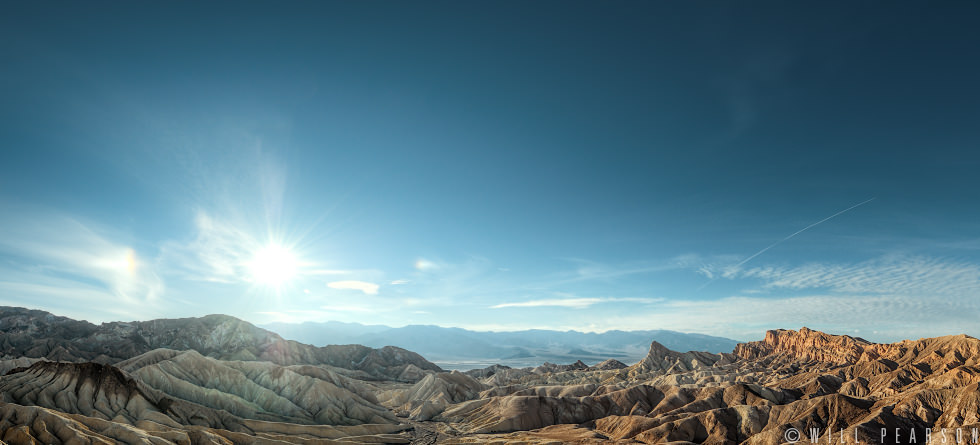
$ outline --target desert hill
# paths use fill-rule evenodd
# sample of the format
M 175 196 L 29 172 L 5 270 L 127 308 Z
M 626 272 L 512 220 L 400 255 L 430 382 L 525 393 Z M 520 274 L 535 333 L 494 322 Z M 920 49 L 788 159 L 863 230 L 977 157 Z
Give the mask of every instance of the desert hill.
M 212 409 L 226 411 L 242 418 L 259 420 L 305 424 L 354 425 L 368 423 L 398 423 L 388 410 L 379 406 L 373 392 L 366 385 L 324 369 L 315 377 L 270 362 L 240 361 L 222 361 L 204 356 L 193 350 L 180 352 L 160 349 L 118 364 L 119 368 L 126 371 L 151 388 Z
M 88 361 L 110 364 L 129 359 L 156 349 L 193 350 L 203 355 L 223 360 L 267 361 L 280 365 L 326 365 L 359 372 L 366 378 L 413 381 L 423 377 L 423 371 L 442 371 L 439 367 L 413 352 L 390 346 L 377 349 L 359 345 L 332 345 L 316 347 L 285 339 L 276 334 L 239 319 L 224 315 L 210 315 L 198 318 L 164 319 L 145 321 L 104 323 L 99 325 L 57 316 L 43 311 L 0 306 L 0 353 L 6 359 L 41 358 L 49 360 L 75 362 Z

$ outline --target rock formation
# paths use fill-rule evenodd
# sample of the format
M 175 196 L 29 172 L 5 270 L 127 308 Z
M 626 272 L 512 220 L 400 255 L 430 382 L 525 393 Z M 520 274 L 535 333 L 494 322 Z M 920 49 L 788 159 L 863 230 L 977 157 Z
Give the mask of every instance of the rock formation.
M 396 348 L 374 349 L 356 345 L 314 347 L 291 342 L 242 321 L 224 316 L 95 325 L 24 309 L 0 309 L 0 371 L 0 441 L 13 444 L 122 443 L 154 444 L 367 443 L 523 443 L 778 444 L 796 430 L 807 443 L 924 443 L 927 432 L 935 443 L 954 443 L 957 430 L 971 441 L 974 427 L 980 432 L 980 340 L 963 335 L 878 344 L 854 337 L 833 335 L 808 329 L 768 331 L 762 341 L 738 344 L 732 353 L 675 352 L 653 341 L 645 358 L 630 366 L 612 359 L 590 367 L 581 362 L 514 369 L 501 365 L 467 372 L 445 372 L 416 354 Z
M 561 372 L 530 379 L 528 375 L 483 392 L 484 397 L 450 406 L 435 420 L 447 421 L 466 433 L 455 438 L 460 444 L 499 440 L 529 443 L 552 443 L 556 441 L 646 443 L 767 444 L 785 442 L 784 434 L 791 429 L 814 435 L 822 443 L 894 443 L 894 436 L 881 437 L 881 431 L 900 431 L 899 443 L 911 443 L 909 436 L 915 434 L 923 444 L 927 429 L 937 441 L 944 428 L 949 440 L 958 428 L 971 439 L 973 428 L 980 428 L 980 340 L 962 335 L 878 345 L 859 338 L 831 335 L 804 328 L 798 331 L 777 330 L 768 332 L 764 341 L 740 344 L 732 354 L 678 353 L 653 343 L 648 356 L 628 369 L 579 371 L 574 379 Z M 606 384 L 566 384 L 574 380 Z M 544 386 L 561 382 L 564 386 Z
M 737 345 L 734 352 L 737 356 L 747 359 L 755 359 L 767 356 L 783 355 L 800 362 L 817 361 L 834 365 L 855 362 L 871 343 L 861 338 L 856 338 L 845 335 L 830 335 L 803 327 L 799 331 L 779 330 L 769 330 L 763 341 L 744 343 Z

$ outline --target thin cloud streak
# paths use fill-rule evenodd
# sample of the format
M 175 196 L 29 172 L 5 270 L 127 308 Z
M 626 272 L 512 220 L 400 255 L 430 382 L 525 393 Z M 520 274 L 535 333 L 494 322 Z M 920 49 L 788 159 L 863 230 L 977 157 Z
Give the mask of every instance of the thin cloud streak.
M 872 198 L 849 207 L 821 220 L 807 226 L 766 247 L 727 269 L 730 271 L 736 271 L 743 265 L 762 254 L 776 246 L 812 228 L 840 215 L 870 202 L 876 199 L 876 197 L 872 197 Z M 714 277 L 697 289 L 700 291 L 715 281 L 716 277 Z M 729 273 L 727 270 L 725 274 Z
M 504 303 L 490 306 L 491 309 L 498 309 L 516 307 L 520 308 L 533 307 L 544 307 L 548 306 L 555 307 L 565 307 L 570 308 L 583 309 L 602 301 L 600 298 L 572 298 L 568 299 L 550 299 L 536 300 L 524 302 L 508 303 Z
M 327 286 L 333 289 L 344 290 L 354 290 L 362 292 L 367 295 L 377 295 L 380 287 L 378 284 L 363 281 L 351 280 L 346 280 L 327 283 Z
M 517 307 L 563 307 L 579 309 L 583 309 L 596 304 L 605 303 L 622 302 L 645 303 L 647 304 L 660 302 L 664 299 L 654 298 L 563 298 L 561 299 L 545 299 L 522 302 L 504 303 L 490 306 L 491 309 L 497 309 Z
M 807 230 L 860 206 L 870 202 L 876 199 L 875 197 L 854 205 L 819 221 L 807 226 L 800 230 L 778 241 L 743 260 L 734 266 L 736 269 L 758 256 L 779 244 L 792 238 Z

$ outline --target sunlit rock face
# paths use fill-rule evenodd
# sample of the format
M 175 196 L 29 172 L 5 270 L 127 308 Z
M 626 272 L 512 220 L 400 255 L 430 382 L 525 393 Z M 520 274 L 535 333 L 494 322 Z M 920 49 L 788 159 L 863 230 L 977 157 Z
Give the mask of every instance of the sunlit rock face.
M 478 399 L 453 405 L 442 412 L 441 419 L 472 433 L 459 441 L 476 443 L 482 440 L 512 440 L 526 443 L 622 441 L 632 443 L 745 443 L 758 444 L 783 443 L 786 430 L 817 431 L 823 443 L 894 443 L 894 437 L 880 438 L 881 428 L 901 430 L 907 436 L 916 433 L 921 440 L 927 429 L 967 430 L 980 426 L 980 367 L 980 340 L 962 335 L 876 345 L 859 338 L 832 335 L 803 328 L 798 331 L 770 330 L 763 341 L 739 344 L 733 354 L 679 353 L 652 343 L 649 355 L 631 367 L 615 370 L 595 369 L 544 374 L 500 370 L 480 380 L 494 385 Z
M 785 443 L 788 432 L 799 431 L 824 443 L 894 443 L 894 435 L 881 439 L 881 428 L 909 435 L 946 430 L 980 428 L 980 340 L 963 335 L 882 344 L 805 329 L 769 331 L 762 341 L 738 344 L 732 353 L 678 352 L 652 341 L 646 357 L 629 366 L 611 358 L 591 366 L 581 362 L 517 368 L 496 365 L 480 370 L 444 372 L 413 352 L 391 347 L 376 349 L 352 345 L 317 348 L 283 340 L 277 335 L 228 316 L 92 325 L 36 311 L 13 309 L 0 311 L 0 337 L 7 356 L 0 361 L 0 439 L 5 443 L 257 444 L 262 443 L 652 443 L 755 444 Z
M 872 344 L 863 339 L 846 336 L 830 335 L 803 327 L 799 331 L 781 330 L 769 330 L 763 341 L 738 344 L 734 352 L 739 357 L 750 359 L 773 355 L 784 355 L 798 361 L 817 361 L 830 364 L 841 364 L 853 362 L 862 356 L 866 350 L 873 353 L 873 348 L 868 348 Z

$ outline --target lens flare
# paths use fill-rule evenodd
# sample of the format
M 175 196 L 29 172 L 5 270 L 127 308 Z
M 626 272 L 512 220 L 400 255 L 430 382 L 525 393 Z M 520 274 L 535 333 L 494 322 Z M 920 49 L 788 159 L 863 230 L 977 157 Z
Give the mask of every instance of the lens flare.
M 135 272 L 138 266 L 138 264 L 135 252 L 133 249 L 127 249 L 125 257 L 125 270 L 131 274 Z

